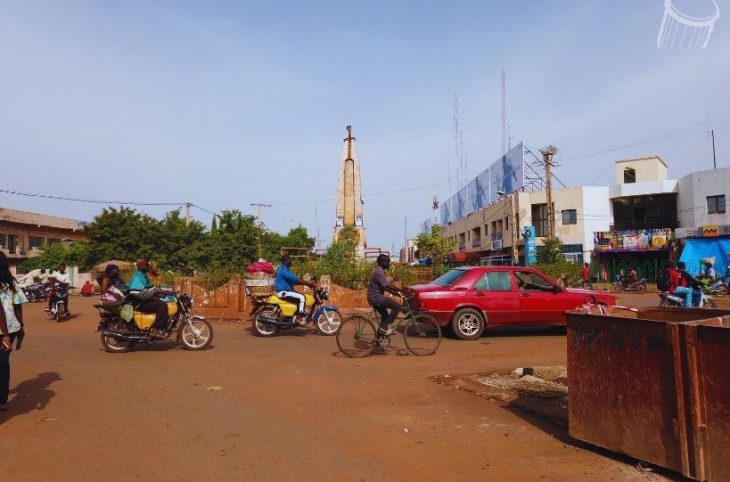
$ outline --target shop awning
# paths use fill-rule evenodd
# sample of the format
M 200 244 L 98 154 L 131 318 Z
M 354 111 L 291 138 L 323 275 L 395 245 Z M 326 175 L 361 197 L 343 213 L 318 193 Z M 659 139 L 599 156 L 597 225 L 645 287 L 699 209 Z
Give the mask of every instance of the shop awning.
M 687 239 L 679 260 L 685 262 L 687 266 L 687 271 L 691 274 L 696 275 L 702 272 L 704 268 L 700 263 L 703 258 L 715 257 L 715 262 L 714 267 L 716 275 L 721 276 L 725 275 L 727 268 L 730 263 L 730 238 L 699 238 L 697 239 Z

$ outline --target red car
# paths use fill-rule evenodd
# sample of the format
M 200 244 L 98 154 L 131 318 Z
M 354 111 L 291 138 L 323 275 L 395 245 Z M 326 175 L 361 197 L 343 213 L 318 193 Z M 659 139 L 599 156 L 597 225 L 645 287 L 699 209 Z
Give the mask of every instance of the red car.
M 450 326 L 457 338 L 472 340 L 480 337 L 485 327 L 516 326 L 566 325 L 565 312 L 583 305 L 590 296 L 594 296 L 599 304 L 612 305 L 616 304 L 616 296 L 609 294 L 585 289 L 561 288 L 557 282 L 538 270 L 527 267 L 488 266 L 484 267 L 468 267 L 453 269 L 429 284 L 410 286 L 414 293 L 410 303 L 414 309 L 428 311 L 434 316 L 441 326 Z

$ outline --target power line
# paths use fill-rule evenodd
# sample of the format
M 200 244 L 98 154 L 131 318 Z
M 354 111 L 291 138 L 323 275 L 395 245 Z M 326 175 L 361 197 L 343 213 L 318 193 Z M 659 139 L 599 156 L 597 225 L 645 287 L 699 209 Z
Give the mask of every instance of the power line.
M 0 193 L 30 197 L 50 199 L 73 202 L 79 202 L 99 204 L 112 204 L 127 205 L 150 206 L 178 206 L 185 205 L 185 202 L 150 202 L 128 201 L 97 200 L 59 196 L 43 194 L 23 192 L 19 191 L 0 189 Z

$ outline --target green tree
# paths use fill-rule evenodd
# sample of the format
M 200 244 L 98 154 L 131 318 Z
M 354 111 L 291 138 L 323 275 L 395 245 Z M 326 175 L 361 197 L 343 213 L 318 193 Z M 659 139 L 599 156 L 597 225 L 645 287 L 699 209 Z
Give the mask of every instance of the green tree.
M 363 288 L 366 284 L 373 264 L 359 257 L 357 251 L 359 239 L 359 233 L 355 227 L 350 226 L 342 229 L 337 241 L 333 242 L 326 251 L 322 259 L 312 267 L 313 274 L 320 276 L 326 274 L 330 275 L 333 282 L 342 286 L 353 289 Z
M 546 238 L 543 242 L 543 246 L 538 247 L 537 252 L 537 257 L 538 263 L 547 264 L 556 263 L 564 259 L 562 254 L 563 250 L 563 245 L 559 238 L 551 238 L 553 239 Z
M 445 272 L 445 267 L 449 254 L 454 250 L 456 243 L 443 235 L 443 227 L 440 225 L 433 225 L 430 233 L 422 233 L 418 235 L 415 241 L 417 247 L 419 251 L 420 256 L 426 256 L 431 258 L 432 262 L 434 276 L 438 277 Z
M 140 213 L 132 209 L 123 207 L 118 209 L 109 207 L 102 210 L 85 229 L 88 240 L 87 259 L 87 264 L 92 265 L 111 259 L 116 259 L 132 261 L 141 257 L 151 258 L 156 254 L 162 232 L 159 228 L 159 221 L 145 214 Z
M 210 233 L 201 245 L 201 254 L 198 260 L 199 266 L 205 270 L 222 270 L 234 273 L 243 271 L 247 265 L 256 259 L 257 231 L 254 216 L 244 215 L 238 210 L 227 210 L 222 212 L 218 220 L 218 228 L 214 233 Z

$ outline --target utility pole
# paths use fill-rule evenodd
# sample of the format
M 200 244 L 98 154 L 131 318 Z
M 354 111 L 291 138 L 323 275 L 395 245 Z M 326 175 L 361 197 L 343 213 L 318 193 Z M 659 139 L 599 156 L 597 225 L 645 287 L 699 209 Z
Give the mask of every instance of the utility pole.
M 717 169 L 716 162 L 716 154 L 715 145 L 714 130 L 713 128 L 710 132 L 710 133 L 712 140 L 713 160 L 713 165 L 715 170 Z
M 518 225 L 517 202 L 517 192 L 513 192 L 511 195 L 512 226 L 512 255 L 513 265 L 517 265 L 519 261 L 518 242 L 519 234 Z
M 190 226 L 189 225 L 191 221 L 191 209 L 192 203 L 188 202 L 186 204 L 185 202 L 186 212 L 185 216 L 186 226 Z
M 271 207 L 271 205 L 265 204 L 260 202 L 258 203 L 251 203 L 251 206 L 256 206 L 257 210 L 257 214 L 256 216 L 258 229 L 257 232 L 257 247 L 258 259 L 261 259 L 262 255 L 261 235 L 263 230 L 264 225 L 263 220 L 263 209 L 266 208 Z
M 539 150 L 543 156 L 546 180 L 546 196 L 548 220 L 548 240 L 554 239 L 555 235 L 554 231 L 555 225 L 554 212 L 552 198 L 552 179 L 551 168 L 553 167 L 552 160 L 553 157 L 557 151 L 556 147 L 551 145 L 545 148 Z

